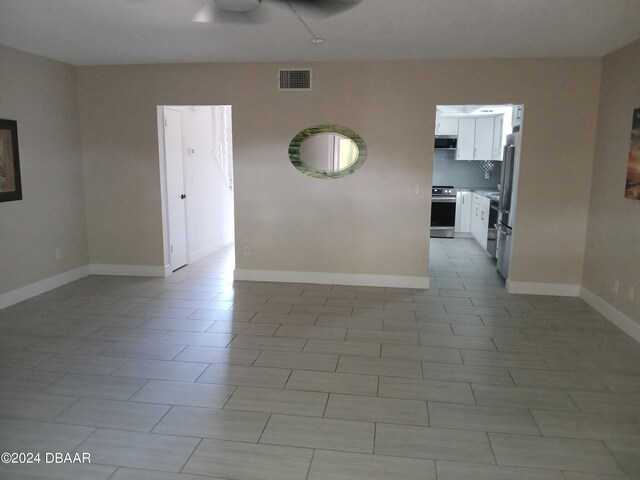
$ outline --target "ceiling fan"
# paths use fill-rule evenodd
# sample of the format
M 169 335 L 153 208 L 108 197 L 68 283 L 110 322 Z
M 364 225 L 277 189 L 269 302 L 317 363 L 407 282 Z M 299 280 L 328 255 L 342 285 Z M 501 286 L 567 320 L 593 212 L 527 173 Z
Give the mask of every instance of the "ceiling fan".
M 264 0 L 211 0 L 194 16 L 193 21 L 199 23 L 262 23 L 267 19 L 259 8 Z M 287 5 L 298 15 L 298 7 L 315 15 L 325 17 L 338 14 L 353 8 L 363 0 L 265 0 L 266 3 L 273 2 Z

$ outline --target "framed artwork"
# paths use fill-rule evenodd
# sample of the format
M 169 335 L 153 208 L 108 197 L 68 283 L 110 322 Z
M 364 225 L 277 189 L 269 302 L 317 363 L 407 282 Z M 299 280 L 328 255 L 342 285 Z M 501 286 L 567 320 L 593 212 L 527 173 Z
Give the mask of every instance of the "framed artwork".
M 634 110 L 632 122 L 630 146 L 627 171 L 627 175 L 625 191 L 625 197 L 627 198 L 640 200 L 640 107 Z
M 18 142 L 17 131 L 17 122 L 13 120 L 0 119 L 0 202 L 13 201 L 22 199 L 22 193 L 20 171 Z

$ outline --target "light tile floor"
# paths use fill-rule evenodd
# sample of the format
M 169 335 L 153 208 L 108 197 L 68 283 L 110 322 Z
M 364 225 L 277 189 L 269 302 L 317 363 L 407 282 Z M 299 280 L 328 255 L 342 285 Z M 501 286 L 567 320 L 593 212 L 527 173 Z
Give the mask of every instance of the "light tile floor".
M 164 279 L 92 276 L 0 311 L 0 452 L 41 452 L 41 464 L 0 464 L 1 479 L 188 480 L 207 478 L 245 480 L 466 479 L 617 480 L 640 478 L 640 347 L 578 298 L 508 295 L 491 259 L 470 239 L 433 239 L 431 247 L 431 290 L 419 290 L 277 283 L 231 282 L 232 252 L 227 248 Z M 92 464 L 47 464 L 45 452 L 89 452 Z

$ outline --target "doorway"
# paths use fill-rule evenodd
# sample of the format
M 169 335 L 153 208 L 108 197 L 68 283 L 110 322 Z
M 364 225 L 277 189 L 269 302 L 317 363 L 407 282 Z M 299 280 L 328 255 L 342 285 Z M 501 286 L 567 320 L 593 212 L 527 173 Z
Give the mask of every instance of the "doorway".
M 158 129 L 163 221 L 163 235 L 165 263 L 165 274 L 169 274 L 214 252 L 234 242 L 233 177 L 232 113 L 231 106 L 193 105 L 158 105 Z
M 442 282 L 443 288 L 469 288 L 470 284 L 486 284 L 503 289 L 508 273 L 501 269 L 499 259 L 510 257 L 511 237 L 499 247 L 499 232 L 506 232 L 508 227 L 501 228 L 499 208 L 506 196 L 513 199 L 511 211 L 515 212 L 515 203 L 523 109 L 523 105 L 438 105 L 436 112 L 433 166 L 430 252 L 429 256 L 431 284 L 437 287 Z M 455 209 L 450 209 L 445 219 L 442 214 L 434 215 L 434 207 L 439 207 L 435 213 L 442 212 L 441 204 L 448 201 L 455 205 Z M 508 172 L 513 175 L 512 181 L 504 182 L 505 163 L 509 165 Z M 511 221 L 508 232 L 510 236 L 512 225 Z

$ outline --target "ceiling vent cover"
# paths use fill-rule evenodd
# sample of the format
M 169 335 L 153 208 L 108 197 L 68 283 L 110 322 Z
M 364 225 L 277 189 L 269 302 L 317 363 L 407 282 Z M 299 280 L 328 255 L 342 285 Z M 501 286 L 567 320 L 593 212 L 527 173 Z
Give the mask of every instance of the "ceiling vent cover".
M 311 90 L 311 69 L 279 69 L 279 90 Z

